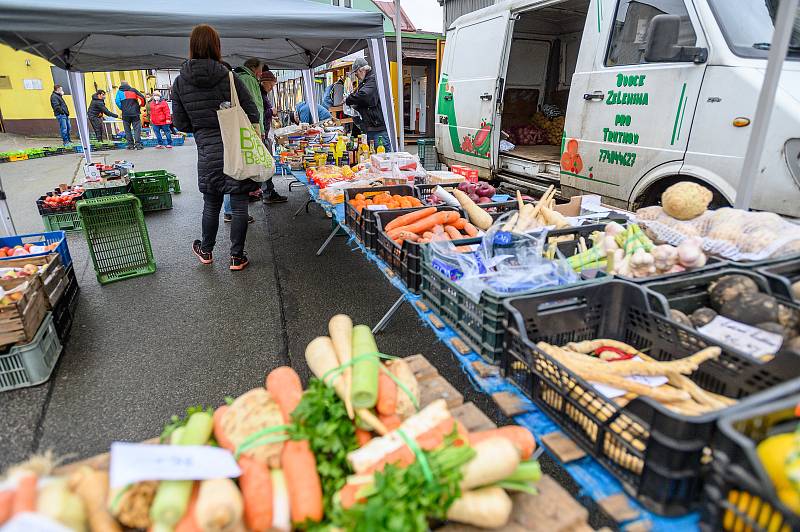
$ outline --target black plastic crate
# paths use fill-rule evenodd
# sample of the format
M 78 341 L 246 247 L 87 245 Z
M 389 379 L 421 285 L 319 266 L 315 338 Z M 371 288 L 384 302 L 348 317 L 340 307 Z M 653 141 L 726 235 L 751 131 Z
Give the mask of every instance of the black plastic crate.
M 760 268 L 787 261 L 794 259 L 800 259 L 800 254 L 796 253 L 778 257 L 771 257 L 756 261 L 736 261 L 730 260 L 728 261 L 731 266 L 742 268 L 747 268 L 751 269 Z
M 421 262 L 422 258 L 421 249 L 423 245 L 408 241 L 404 241 L 402 245 L 395 243 L 382 228 L 391 221 L 402 215 L 419 210 L 419 208 L 412 209 L 399 209 L 383 211 L 374 211 L 376 236 L 377 240 L 377 254 L 400 278 L 412 293 L 419 293 L 421 285 L 422 273 Z M 450 206 L 437 206 L 437 212 L 449 210 L 461 213 L 461 210 Z
M 800 403 L 800 383 L 787 388 L 784 396 L 767 403 L 736 409 L 730 413 L 720 417 L 712 446 L 714 457 L 711 473 L 705 484 L 700 529 L 706 532 L 716 531 L 785 532 L 800 530 L 800 517 L 784 504 L 778 497 L 774 486 L 755 449 L 761 441 L 777 432 L 793 432 L 800 420 L 797 407 Z
M 541 341 L 560 346 L 572 341 L 611 339 L 626 342 L 656 360 L 678 360 L 714 344 L 711 340 L 654 312 L 649 306 L 647 293 L 639 286 L 619 279 L 549 293 L 513 298 L 504 302 L 509 313 L 503 364 L 503 373 L 583 448 L 620 480 L 625 490 L 649 510 L 664 515 L 681 515 L 698 508 L 702 485 L 711 461 L 710 445 L 719 416 L 736 406 L 696 416 L 680 415 L 647 397 L 638 397 L 622 406 L 600 394 L 586 381 L 560 365 L 535 346 Z M 690 378 L 706 390 L 732 398 L 752 401 L 769 400 L 771 388 L 800 377 L 800 359 L 792 353 L 781 353 L 767 363 L 759 363 L 745 355 L 722 346 L 722 353 L 718 359 L 705 362 Z
M 800 281 L 800 257 L 794 259 L 759 268 L 757 270 L 766 280 L 774 296 L 783 300 L 791 302 L 796 304 L 800 304 L 800 299 L 792 292 L 792 284 Z
M 64 293 L 53 309 L 53 320 L 56 331 L 60 341 L 64 344 L 68 337 L 74 320 L 78 299 L 79 287 L 74 269 L 71 265 L 66 272 L 66 276 L 68 283 Z
M 59 214 L 71 212 L 76 212 L 76 202 L 84 197 L 82 196 L 77 197 L 73 203 L 68 205 L 49 205 L 45 203 L 45 199 L 52 194 L 46 194 L 48 195 L 41 196 L 35 201 L 40 215 L 44 215 Z
M 364 209 L 360 215 L 348 202 L 360 193 L 364 194 L 385 192 L 392 195 L 417 196 L 414 187 L 407 185 L 394 185 L 390 186 L 344 189 L 344 199 L 345 221 L 346 225 L 355 233 L 358 239 L 362 241 L 367 249 L 375 251 L 377 247 L 374 216 L 372 211 Z

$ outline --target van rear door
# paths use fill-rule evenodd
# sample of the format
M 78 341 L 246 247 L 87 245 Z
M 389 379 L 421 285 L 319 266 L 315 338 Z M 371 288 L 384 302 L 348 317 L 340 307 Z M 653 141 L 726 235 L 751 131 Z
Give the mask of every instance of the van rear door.
M 461 162 L 489 170 L 495 167 L 500 137 L 498 111 L 507 57 L 507 52 L 512 23 L 510 11 L 491 11 L 483 18 L 468 21 L 448 33 L 443 67 L 438 90 L 436 130 L 437 150 L 449 162 Z

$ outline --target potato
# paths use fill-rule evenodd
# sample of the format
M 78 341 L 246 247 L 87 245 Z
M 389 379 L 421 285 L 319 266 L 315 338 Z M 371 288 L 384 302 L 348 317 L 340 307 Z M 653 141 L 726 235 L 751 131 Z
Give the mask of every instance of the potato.
M 692 322 L 686 314 L 680 311 L 675 309 L 670 309 L 670 316 L 672 320 L 685 326 L 691 328 L 695 327 Z
M 691 321 L 694 327 L 701 327 L 709 323 L 717 316 L 717 312 L 710 308 L 706 307 L 700 307 L 693 312 L 689 318 Z
M 721 307 L 726 303 L 742 295 L 750 293 L 759 293 L 759 288 L 753 279 L 744 275 L 735 274 L 723 276 L 709 286 L 708 291 L 713 308 L 719 312 Z
M 756 292 L 757 293 L 747 293 L 723 303 L 719 310 L 720 314 L 733 320 L 752 325 L 767 322 L 777 322 L 778 318 L 778 305 L 777 301 L 774 297 L 764 294 Z
M 780 304 L 778 307 L 778 323 L 788 329 L 795 332 L 796 336 L 797 329 L 800 328 L 800 312 L 788 306 Z
M 800 335 L 784 343 L 782 347 L 785 349 L 788 349 L 797 353 L 800 354 Z
M 791 291 L 793 295 L 796 299 L 800 299 L 800 281 L 796 281 L 798 282 L 794 282 L 791 286 Z
M 696 183 L 686 181 L 674 184 L 667 188 L 661 196 L 661 202 L 665 213 L 674 218 L 680 220 L 691 220 L 701 215 L 707 210 L 708 206 L 713 198 L 713 193 L 708 189 Z

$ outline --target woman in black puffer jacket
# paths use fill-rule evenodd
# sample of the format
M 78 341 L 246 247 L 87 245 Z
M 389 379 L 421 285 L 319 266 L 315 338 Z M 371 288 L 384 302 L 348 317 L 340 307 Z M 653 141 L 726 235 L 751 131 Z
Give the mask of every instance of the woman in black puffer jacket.
M 259 183 L 249 179 L 236 180 L 224 174 L 224 150 L 217 115 L 221 103 L 230 102 L 229 67 L 221 62 L 221 48 L 219 34 L 209 25 L 199 25 L 193 29 L 190 39 L 190 59 L 184 63 L 172 89 L 173 123 L 178 130 L 194 133 L 198 154 L 198 184 L 204 198 L 202 222 L 202 240 L 194 240 L 193 250 L 202 264 L 210 264 L 219 224 L 219 215 L 225 194 L 230 194 L 232 210 L 231 237 L 231 270 L 242 270 L 249 264 L 244 249 L 248 223 L 248 193 L 259 189 Z M 258 124 L 259 118 L 258 111 L 245 85 L 234 75 L 235 86 L 240 104 L 253 124 Z

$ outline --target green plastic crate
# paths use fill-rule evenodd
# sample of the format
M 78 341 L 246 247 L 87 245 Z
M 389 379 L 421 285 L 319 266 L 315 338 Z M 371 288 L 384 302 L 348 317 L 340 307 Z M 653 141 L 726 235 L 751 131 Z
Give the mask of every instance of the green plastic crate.
M 149 194 L 136 194 L 137 197 L 141 202 L 143 212 L 149 212 L 161 210 L 172 209 L 172 197 L 170 192 L 161 192 L 163 193 Z
M 82 223 L 79 215 L 77 211 L 74 212 L 68 212 L 52 214 L 42 215 L 43 224 L 46 231 L 54 231 L 61 230 L 69 232 L 72 231 L 82 231 Z
M 62 351 L 62 345 L 59 340 L 53 321 L 52 313 L 48 312 L 33 339 L 28 344 L 18 344 L 11 347 L 7 353 L 0 355 L 0 392 L 37 385 L 47 381 L 50 377 L 53 369 Z
M 130 184 L 129 184 L 110 187 L 96 188 L 86 188 L 84 191 L 84 198 L 89 199 L 98 198 L 123 194 L 126 194 L 130 192 Z
M 441 169 L 441 164 L 438 159 L 438 155 L 436 150 L 435 139 L 431 138 L 423 138 L 417 140 L 418 156 L 422 165 L 426 170 L 437 171 Z
M 170 191 L 170 175 L 166 174 L 164 175 L 142 176 L 130 176 L 132 192 L 137 195 L 152 194 L 158 194 Z
M 129 177 L 157 177 L 162 176 L 175 177 L 175 175 L 165 170 L 161 169 L 151 170 L 135 172 L 128 173 Z
M 171 190 L 174 194 L 180 194 L 181 192 L 180 182 L 178 178 L 173 176 L 169 181 L 169 185 Z
M 96 273 L 98 281 L 103 284 L 154 273 L 156 266 L 140 200 L 131 193 L 92 199 L 87 199 L 77 202 L 77 210 L 82 220 L 89 249 Z

